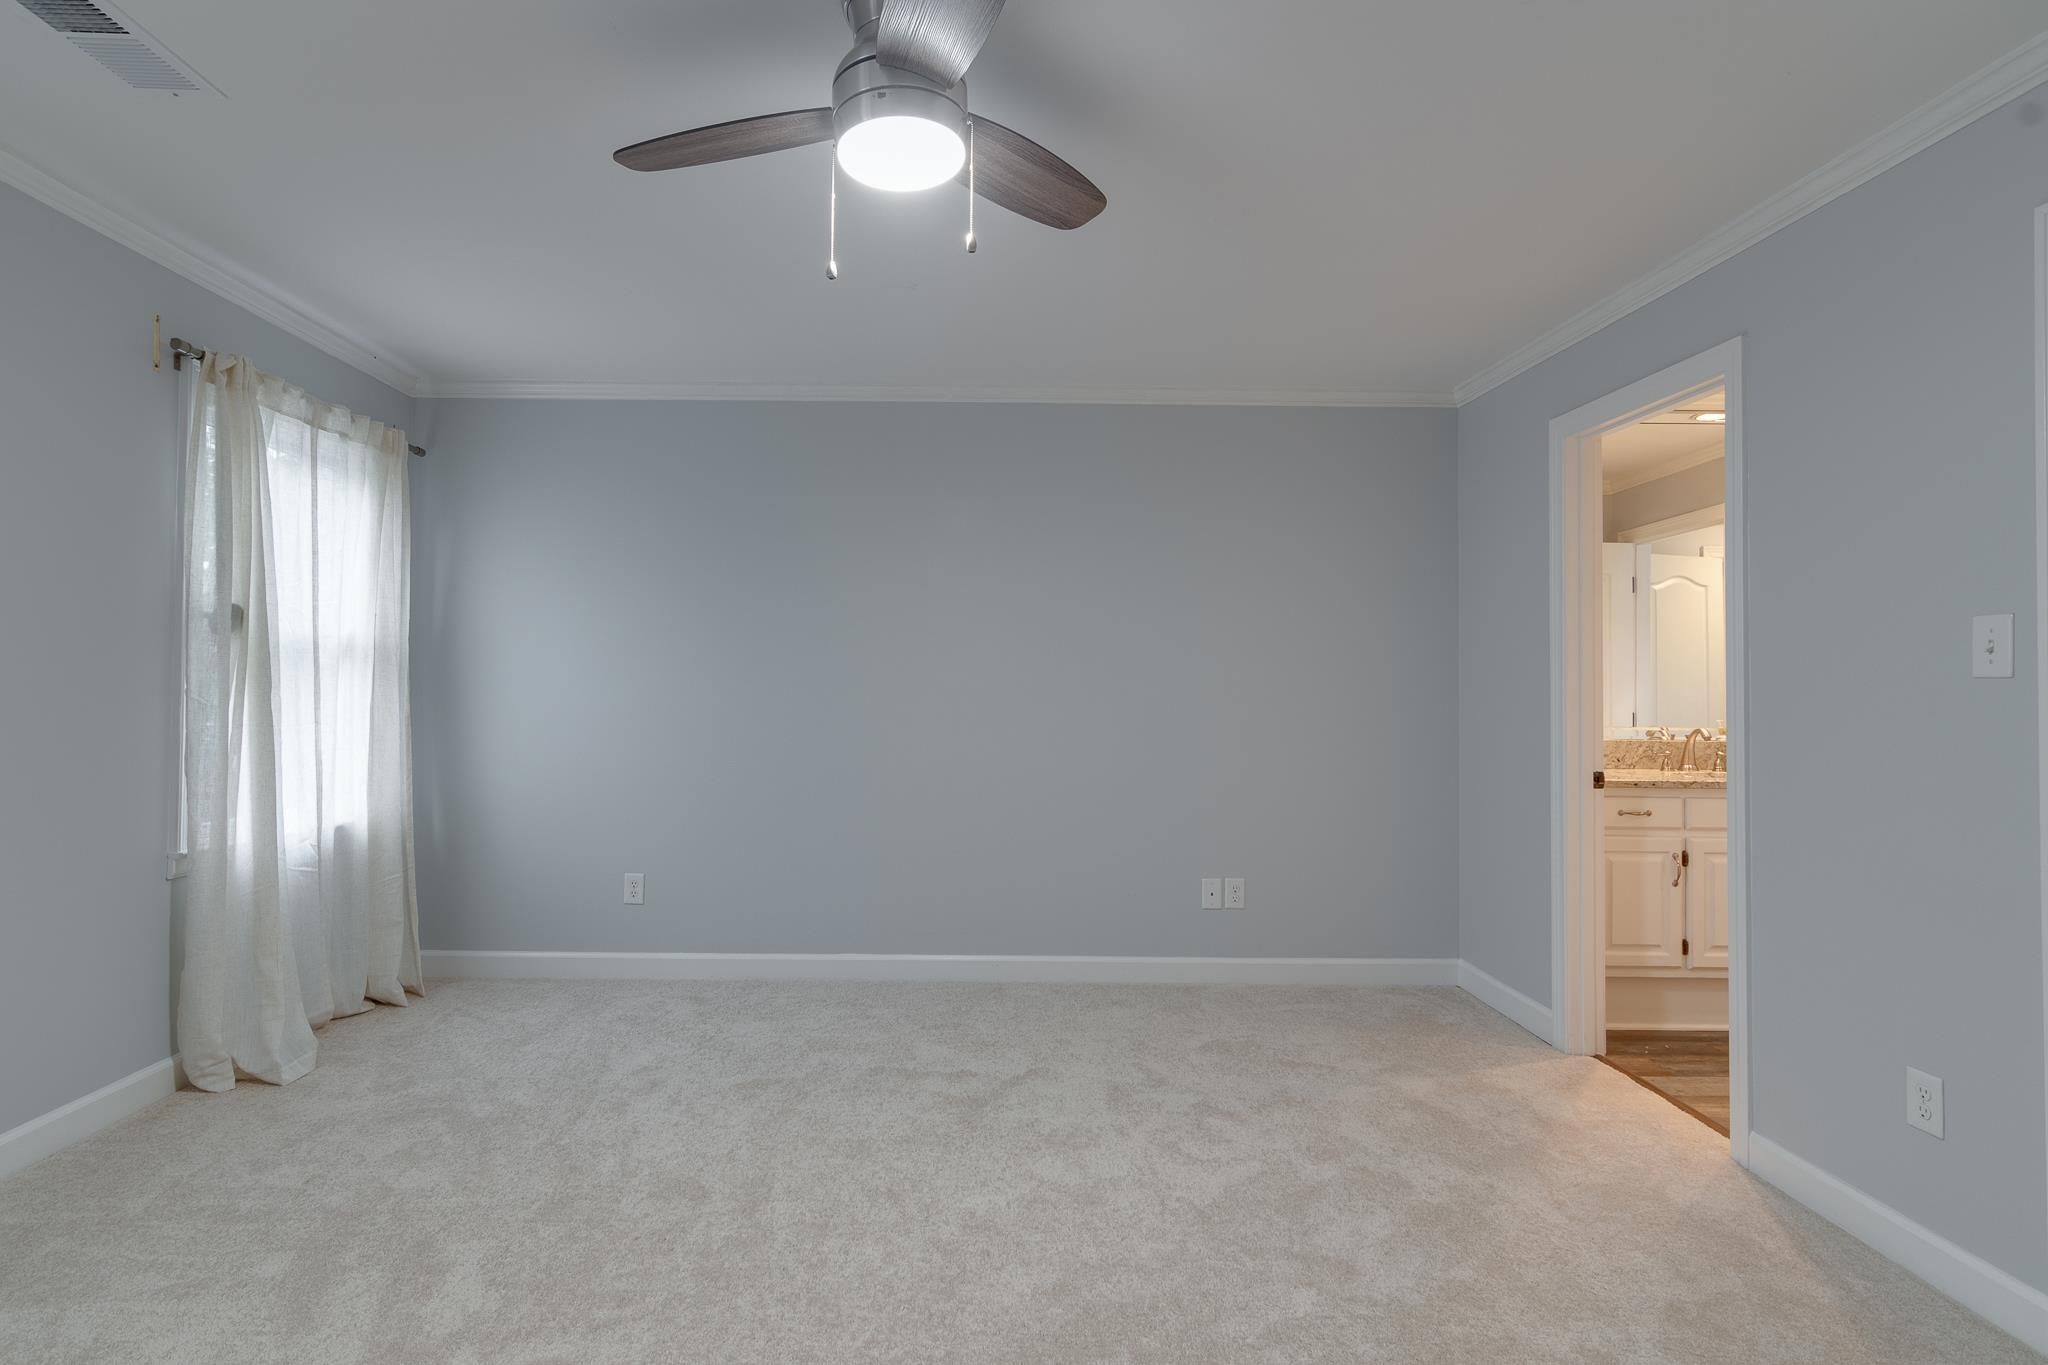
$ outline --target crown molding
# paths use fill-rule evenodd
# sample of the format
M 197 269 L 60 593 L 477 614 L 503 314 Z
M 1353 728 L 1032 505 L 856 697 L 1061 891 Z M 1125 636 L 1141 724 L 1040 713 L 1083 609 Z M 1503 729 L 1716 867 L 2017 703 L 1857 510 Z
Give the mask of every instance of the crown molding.
M 0 183 L 7 184 L 373 378 L 409 396 L 416 396 L 425 381 L 420 370 L 330 321 L 269 282 L 233 267 L 206 249 L 184 242 L 167 230 L 124 215 L 35 166 L 5 148 L 0 148 Z
M 1654 271 L 1585 310 L 1458 385 L 1452 390 L 1456 405 L 1464 405 L 1651 302 L 1937 142 L 2048 78 L 2048 32 L 2044 32 L 1880 133 L 1753 208 Z
M 1451 408 L 1456 403 L 1448 394 L 1317 391 L 1206 389 L 1070 389 L 1056 388 L 673 384 L 531 381 L 473 381 L 423 384 L 416 396 L 423 398 L 490 399 L 808 402 L 987 403 L 1093 405 L 1353 407 Z

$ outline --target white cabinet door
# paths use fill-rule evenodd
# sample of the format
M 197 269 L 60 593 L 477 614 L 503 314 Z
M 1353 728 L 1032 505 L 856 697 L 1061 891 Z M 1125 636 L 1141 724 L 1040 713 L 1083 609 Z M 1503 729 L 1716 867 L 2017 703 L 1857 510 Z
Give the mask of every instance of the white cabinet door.
M 1726 835 L 1688 834 L 1685 842 L 1690 864 L 1685 875 L 1685 919 L 1690 967 L 1726 969 L 1729 961 L 1728 926 L 1728 840 Z
M 1612 731 L 1637 726 L 1637 607 L 1636 603 L 1637 545 L 1603 543 L 1603 634 L 1605 726 Z
M 1606 834 L 1604 852 L 1607 923 L 1606 962 L 1611 967 L 1684 967 L 1685 897 L 1682 861 L 1685 837 L 1677 832 L 1636 834 L 1610 831 Z
M 1652 554 L 1639 597 L 1638 647 L 1638 709 L 1644 725 L 1656 724 L 1682 732 L 1697 727 L 1712 731 L 1726 719 L 1725 608 L 1724 561 L 1718 558 Z

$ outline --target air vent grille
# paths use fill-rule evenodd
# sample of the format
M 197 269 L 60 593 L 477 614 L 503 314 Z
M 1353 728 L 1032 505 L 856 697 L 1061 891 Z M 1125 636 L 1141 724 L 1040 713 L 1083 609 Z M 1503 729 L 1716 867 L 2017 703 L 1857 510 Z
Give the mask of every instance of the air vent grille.
M 212 90 L 211 86 L 141 29 L 110 6 L 88 3 L 84 0 L 19 0 L 20 4 L 133 88 L 179 94 Z
M 128 30 L 95 5 L 79 0 L 20 0 L 24 7 L 58 31 L 69 34 L 124 34 Z
M 147 44 L 128 34 L 111 35 L 94 33 L 72 35 L 72 42 L 134 88 L 152 90 L 197 91 L 202 87 L 181 72 Z

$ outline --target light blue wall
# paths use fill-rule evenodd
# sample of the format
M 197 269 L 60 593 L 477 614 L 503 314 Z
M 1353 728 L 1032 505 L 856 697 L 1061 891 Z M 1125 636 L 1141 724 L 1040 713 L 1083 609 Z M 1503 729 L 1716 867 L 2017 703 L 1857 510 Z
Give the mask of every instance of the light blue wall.
M 171 1055 L 171 887 L 164 879 L 176 707 L 177 402 L 173 371 L 149 368 L 150 316 L 162 314 L 165 333 L 248 354 L 264 368 L 389 421 L 408 421 L 409 400 L 16 190 L 0 185 L 0 713 L 0 1084 L 0 1132 Z
M 0 187 L 0 712 L 0 1039 L 0 1131 L 168 1053 L 170 892 L 161 878 L 174 716 L 175 388 L 143 358 L 149 317 L 426 436 L 435 453 L 417 472 L 416 725 L 423 935 L 435 947 L 1464 957 L 1538 1000 L 1548 999 L 1546 432 L 1550 418 L 1738 333 L 1745 335 L 1756 1130 L 2031 1283 L 2048 1287 L 2034 698 L 2031 215 L 2048 193 L 2048 135 L 2037 96 L 1992 115 L 1460 411 L 445 402 L 413 413 L 407 399 L 11 190 Z M 1972 683 L 1963 653 L 1970 614 L 2012 610 L 2022 623 L 2019 679 Z M 1949 1137 L 1937 1144 L 1902 1123 L 1904 1066 L 1946 1078 Z M 1238 916 L 1195 909 L 1196 877 L 1247 876 L 1252 908 Z M 647 907 L 617 904 L 624 870 L 649 874 Z
M 415 719 L 423 943 L 430 948 L 1026 954 L 1449 956 L 1455 947 L 1453 416 L 1443 410 L 452 401 L 428 406 L 433 455 L 416 479 Z M 1197 907 L 1200 876 L 1247 877 L 1250 909 L 1228 914 Z M 647 874 L 647 906 L 620 906 L 623 872 Z
M 1740 333 L 1744 338 L 1754 1130 L 2036 1286 L 2048 1286 L 2044 1183 L 2043 1018 L 2034 652 L 2033 210 L 2048 197 L 2048 130 L 2040 91 L 1990 115 L 1459 411 L 1461 948 L 1467 959 L 1533 998 L 1549 1000 L 1547 425 L 1552 418 Z M 2018 678 L 1973 682 L 1967 652 L 1971 615 L 2013 611 L 2020 623 Z M 1945 1078 L 1947 1138 L 1936 1142 L 1903 1123 L 1904 1067 L 1911 1065 Z

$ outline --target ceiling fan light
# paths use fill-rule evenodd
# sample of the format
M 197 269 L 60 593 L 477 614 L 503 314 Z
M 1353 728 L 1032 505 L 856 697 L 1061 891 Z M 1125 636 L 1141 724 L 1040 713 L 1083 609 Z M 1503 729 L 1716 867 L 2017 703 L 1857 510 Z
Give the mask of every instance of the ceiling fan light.
M 838 163 L 852 179 L 873 188 L 900 193 L 931 189 L 955 177 L 965 163 L 965 143 L 955 130 L 931 119 L 917 116 L 893 115 L 856 122 L 840 133 L 837 144 Z

